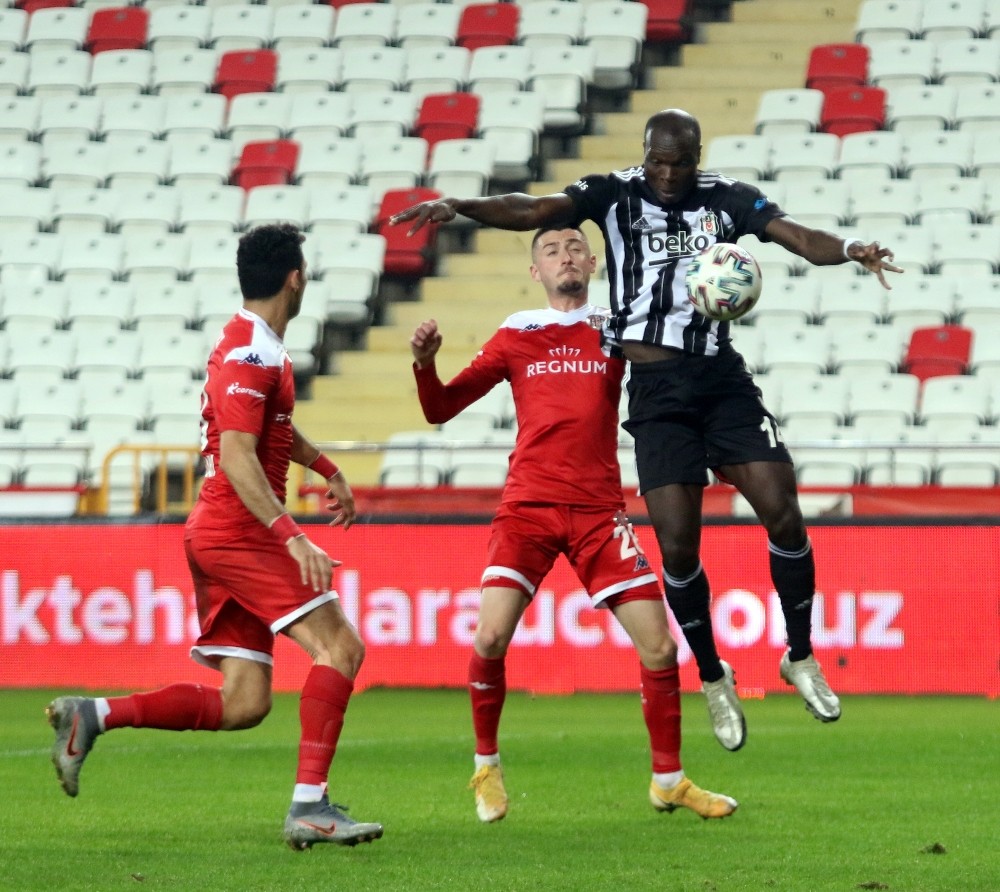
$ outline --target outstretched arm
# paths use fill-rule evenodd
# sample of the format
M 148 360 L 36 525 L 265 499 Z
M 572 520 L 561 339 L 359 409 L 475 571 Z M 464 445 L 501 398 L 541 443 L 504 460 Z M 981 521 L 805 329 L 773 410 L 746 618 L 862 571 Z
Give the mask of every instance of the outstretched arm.
M 574 210 L 573 200 L 564 192 L 543 196 L 532 196 L 522 193 L 510 193 L 491 197 L 462 199 L 447 197 L 414 205 L 390 218 L 391 225 L 414 221 L 407 234 L 413 234 L 428 223 L 446 223 L 461 215 L 480 223 L 497 228 L 522 231 L 563 221 L 569 222 Z
M 817 266 L 841 264 L 850 261 L 857 262 L 876 275 L 881 285 L 886 289 L 892 290 L 884 275 L 885 271 L 901 273 L 902 269 L 890 263 L 895 258 L 891 249 L 882 247 L 876 242 L 865 244 L 859 240 L 850 240 L 845 244 L 844 240 L 828 232 L 804 226 L 786 217 L 773 219 L 766 225 L 765 232 L 774 242 Z

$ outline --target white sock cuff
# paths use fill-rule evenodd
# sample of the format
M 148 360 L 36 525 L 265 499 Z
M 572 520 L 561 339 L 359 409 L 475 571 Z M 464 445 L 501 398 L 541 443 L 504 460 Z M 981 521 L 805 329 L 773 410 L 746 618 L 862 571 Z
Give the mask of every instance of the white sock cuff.
M 487 755 L 483 755 L 476 753 L 474 756 L 475 767 L 477 770 L 485 766 L 500 766 L 500 758 L 498 753 Z
M 811 540 L 807 537 L 805 545 L 800 549 L 796 551 L 787 551 L 780 548 L 769 540 L 768 547 L 769 552 L 777 556 L 792 559 L 799 559 L 805 557 L 811 550 Z
M 102 734 L 106 731 L 105 722 L 106 717 L 110 714 L 110 707 L 106 698 L 95 698 L 94 702 L 99 728 Z
M 663 575 L 664 582 L 676 588 L 684 587 L 690 584 L 704 571 L 700 560 L 697 567 L 689 576 L 682 578 L 673 577 L 664 570 Z

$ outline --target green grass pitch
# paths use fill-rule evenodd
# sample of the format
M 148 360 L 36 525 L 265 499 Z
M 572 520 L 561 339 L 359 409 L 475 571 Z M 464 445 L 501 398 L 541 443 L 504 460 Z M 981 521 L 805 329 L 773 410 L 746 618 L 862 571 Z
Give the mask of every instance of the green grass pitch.
M 331 799 L 349 804 L 357 818 L 384 822 L 384 839 L 352 850 L 324 845 L 298 855 L 284 846 L 280 833 L 292 786 L 298 726 L 296 697 L 277 696 L 272 714 L 258 729 L 226 735 L 123 730 L 101 738 L 83 770 L 78 800 L 63 796 L 48 758 L 51 733 L 42 711 L 54 691 L 0 692 L 0 889 L 24 892 L 144 890 L 302 892 L 554 890 L 672 890 L 698 892 L 887 889 L 896 892 L 996 892 L 1000 887 L 1000 706 L 984 699 L 848 697 L 840 723 L 822 726 L 790 695 L 745 702 L 750 737 L 743 751 L 728 754 L 713 740 L 702 697 L 684 696 L 684 756 L 686 772 L 700 785 L 732 795 L 742 803 L 735 817 L 707 822 L 687 811 L 657 815 L 646 801 L 649 761 L 637 694 L 538 698 L 511 693 L 500 730 L 511 813 L 495 826 L 478 823 L 467 783 L 472 772 L 470 720 L 464 691 L 372 691 L 354 697 L 334 765 Z

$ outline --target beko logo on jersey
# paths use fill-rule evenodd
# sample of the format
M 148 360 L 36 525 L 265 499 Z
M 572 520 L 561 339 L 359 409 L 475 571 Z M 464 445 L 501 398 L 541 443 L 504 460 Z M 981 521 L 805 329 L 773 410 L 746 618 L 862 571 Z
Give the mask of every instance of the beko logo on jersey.
M 650 260 L 651 264 L 662 264 L 679 257 L 694 256 L 715 243 L 715 239 L 704 232 L 693 233 L 687 232 L 681 232 L 662 235 L 651 232 L 645 232 L 646 249 L 651 254 L 666 254 L 666 258 Z
M 565 345 L 548 350 L 551 359 L 527 364 L 527 377 L 532 377 L 544 374 L 605 374 L 607 370 L 607 361 L 582 360 L 576 359 L 580 354 L 580 349 Z
M 252 388 L 241 386 L 239 382 L 234 382 L 227 386 L 226 393 L 228 395 L 241 394 L 247 394 L 257 398 L 264 399 L 266 395 Z

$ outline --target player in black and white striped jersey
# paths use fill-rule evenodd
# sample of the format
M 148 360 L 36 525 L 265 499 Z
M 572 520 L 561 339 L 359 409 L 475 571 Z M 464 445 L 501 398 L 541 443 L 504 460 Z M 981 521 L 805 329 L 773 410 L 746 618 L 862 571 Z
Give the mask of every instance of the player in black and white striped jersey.
M 605 337 L 620 345 L 631 364 L 628 381 L 629 417 L 624 426 L 635 438 L 640 487 L 661 549 L 667 599 L 696 658 L 716 737 L 725 748 L 736 751 L 745 743 L 745 720 L 736 694 L 733 669 L 718 657 L 711 626 L 709 585 L 699 557 L 703 493 L 708 469 L 735 485 L 751 505 L 767 531 L 771 573 L 785 619 L 788 645 L 778 668 L 783 679 L 797 688 L 808 708 L 820 721 L 836 721 L 841 708 L 811 651 L 811 608 L 815 585 L 815 564 L 799 503 L 792 460 L 740 354 L 731 345 L 728 325 L 697 316 L 687 298 L 683 277 L 693 256 L 715 241 L 734 242 L 747 233 L 778 244 L 817 266 L 859 262 L 887 288 L 884 271 L 900 272 L 889 249 L 840 237 L 796 223 L 753 186 L 700 170 L 701 132 L 696 117 L 674 108 L 652 115 L 645 128 L 642 165 L 603 175 L 587 176 L 556 194 L 534 197 L 519 193 L 471 199 L 446 198 L 416 205 L 393 218 L 394 224 L 412 221 L 411 232 L 430 222 L 448 222 L 458 214 L 501 229 L 526 230 L 558 223 L 576 228 L 585 219 L 593 220 L 604 234 L 612 307 Z

